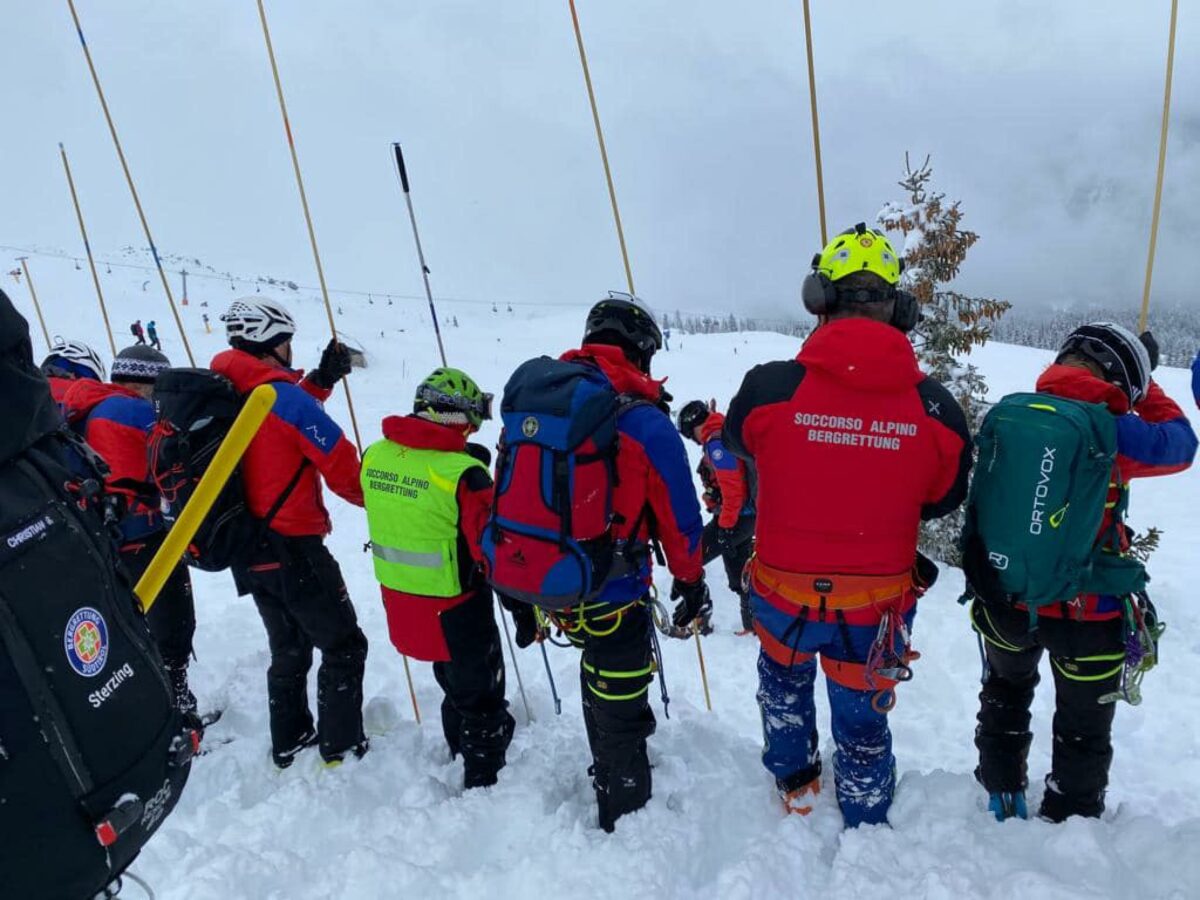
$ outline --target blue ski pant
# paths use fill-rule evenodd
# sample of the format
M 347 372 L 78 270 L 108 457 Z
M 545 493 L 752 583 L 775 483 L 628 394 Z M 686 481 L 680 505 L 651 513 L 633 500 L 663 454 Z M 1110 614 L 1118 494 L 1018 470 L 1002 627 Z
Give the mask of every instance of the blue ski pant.
M 799 629 L 796 620 L 753 593 L 752 604 L 755 623 L 797 654 L 791 665 L 782 664 L 761 650 L 758 662 L 759 686 L 757 697 L 762 717 L 764 739 L 763 762 L 781 790 L 794 790 L 818 777 L 822 770 L 814 694 L 818 657 L 859 664 L 865 663 L 879 625 L 848 625 L 831 617 L 826 621 L 809 620 Z M 887 714 L 876 711 L 871 703 L 876 691 L 856 689 L 827 676 L 826 681 L 831 713 L 831 729 L 836 747 L 833 762 L 836 795 L 847 827 L 885 822 L 895 788 L 895 760 Z M 915 607 L 903 617 L 911 630 Z

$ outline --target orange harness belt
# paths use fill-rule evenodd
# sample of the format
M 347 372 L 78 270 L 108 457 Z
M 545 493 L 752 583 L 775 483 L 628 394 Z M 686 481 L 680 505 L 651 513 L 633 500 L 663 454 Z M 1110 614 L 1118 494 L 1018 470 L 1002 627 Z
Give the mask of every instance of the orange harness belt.
M 876 576 L 856 575 L 795 573 L 775 568 L 754 557 L 749 564 L 750 584 L 760 596 L 777 598 L 795 606 L 818 607 L 833 610 L 850 610 L 879 605 L 898 600 L 913 589 L 912 571 L 897 574 Z

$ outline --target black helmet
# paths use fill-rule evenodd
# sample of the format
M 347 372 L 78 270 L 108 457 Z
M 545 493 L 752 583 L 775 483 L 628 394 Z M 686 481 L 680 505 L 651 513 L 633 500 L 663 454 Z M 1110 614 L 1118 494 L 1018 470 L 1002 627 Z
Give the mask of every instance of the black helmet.
M 1151 375 L 1151 358 L 1143 342 L 1129 330 L 1117 324 L 1108 322 L 1097 322 L 1081 326 L 1068 335 L 1059 350 L 1056 362 L 1069 355 L 1078 355 L 1090 360 L 1102 369 L 1107 380 L 1117 385 L 1129 398 L 1131 406 L 1138 404 L 1146 395 Z
M 704 401 L 698 400 L 693 400 L 684 405 L 678 414 L 677 423 L 679 432 L 688 439 L 693 437 L 695 429 L 706 421 L 710 413 L 710 409 Z
M 610 291 L 609 296 L 593 306 L 587 317 L 583 343 L 611 343 L 633 353 L 639 362 L 642 369 L 648 371 L 650 359 L 663 345 L 662 333 L 652 316 L 641 300 L 633 295 L 620 292 Z

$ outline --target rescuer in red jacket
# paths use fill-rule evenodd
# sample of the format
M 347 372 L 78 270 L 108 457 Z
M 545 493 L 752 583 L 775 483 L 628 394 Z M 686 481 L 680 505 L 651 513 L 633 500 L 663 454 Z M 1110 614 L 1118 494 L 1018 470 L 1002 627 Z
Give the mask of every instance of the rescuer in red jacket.
M 678 429 L 683 436 L 700 445 L 703 455 L 697 470 L 703 487 L 702 500 L 711 517 L 703 530 L 702 546 L 703 560 L 706 565 L 718 557 L 722 558 L 730 590 L 738 596 L 742 626 L 739 636 L 753 633 L 748 591 L 743 588 L 743 571 L 753 552 L 755 521 L 753 474 L 747 463 L 729 452 L 720 437 L 726 418 L 705 401 L 695 400 L 683 405 L 678 417 Z M 702 632 L 711 633 L 712 627 L 705 622 Z
M 120 350 L 112 365 L 111 384 L 84 377 L 70 382 L 62 402 L 66 419 L 111 469 L 105 483 L 108 494 L 121 498 L 122 515 L 118 522 L 121 538 L 118 551 L 136 583 L 167 536 L 157 490 L 150 480 L 147 445 L 156 414 L 151 399 L 155 378 L 170 366 L 167 356 L 146 345 L 136 345 Z M 192 652 L 196 618 L 189 569 L 181 561 L 168 578 L 146 618 L 168 674 L 177 706 L 185 712 L 196 712 L 197 702 L 188 684 L 188 666 Z
M 821 768 L 813 694 L 818 655 L 827 680 L 836 753 L 832 761 L 837 798 L 847 827 L 885 822 L 895 786 L 895 763 L 886 713 L 894 700 L 893 687 L 911 675 L 909 635 L 918 596 L 929 578 L 913 579 L 920 521 L 949 514 L 964 500 L 971 460 L 971 443 L 962 409 L 945 388 L 922 373 L 906 333 L 917 324 L 917 300 L 897 289 L 902 265 L 885 236 L 861 224 L 835 237 L 816 259 L 803 287 L 803 303 L 820 321 L 795 360 L 768 363 L 751 370 L 731 403 L 723 434 L 725 447 L 753 463 L 758 474 L 756 544 L 749 570 L 754 627 L 761 640 L 758 694 L 766 739 L 763 757 L 788 811 L 807 814 L 820 784 Z
M 1050 656 L 1055 692 L 1052 765 L 1039 811 L 1040 818 L 1057 822 L 1072 816 L 1099 817 L 1103 811 L 1113 751 L 1111 734 L 1116 705 L 1104 697 L 1120 693 L 1127 665 L 1128 641 L 1137 646 L 1137 635 L 1126 626 L 1126 614 L 1134 621 L 1158 622 L 1153 605 L 1144 593 L 1127 598 L 1091 594 L 1037 608 L 1038 628 L 1030 628 L 1027 609 L 984 597 L 987 591 L 972 583 L 973 566 L 967 566 L 972 622 L 982 639 L 988 669 L 980 695 L 975 743 L 979 751 L 977 778 L 989 792 L 989 808 L 997 818 L 1026 817 L 1027 756 L 1032 740 L 1030 711 L 1043 654 Z M 1196 457 L 1197 437 L 1182 410 L 1150 376 L 1157 364 L 1158 346 L 1148 331 L 1139 338 L 1118 324 L 1100 322 L 1083 325 L 1067 336 L 1054 362 L 1036 380 L 1037 393 L 1106 406 L 1116 419 L 1117 453 L 1104 516 L 1096 541 L 1106 540 L 1114 528 L 1114 510 L 1123 510 L 1131 479 L 1166 475 L 1186 470 Z M 1117 513 L 1115 543 L 1123 551 L 1130 545 L 1126 525 Z
M 241 463 L 249 512 L 261 518 L 286 494 L 263 539 L 247 564 L 233 567 L 239 594 L 251 593 L 267 631 L 272 658 L 268 679 L 273 760 L 278 767 L 287 768 L 301 750 L 316 743 L 326 764 L 338 764 L 348 752 L 361 757 L 369 747 L 362 726 L 362 682 L 367 646 L 339 568 L 322 540 L 332 529 L 322 498 L 321 479 L 345 501 L 363 506 L 357 451 L 321 406 L 336 383 L 350 371 L 349 351 L 334 340 L 326 347 L 318 369 L 306 377 L 291 368 L 295 322 L 282 304 L 253 297 L 235 301 L 223 318 L 231 348 L 215 356 L 210 368 L 229 379 L 242 395 L 263 384 L 272 383 L 278 393 L 271 412 L 249 446 Z M 318 677 L 318 725 L 314 725 L 307 698 L 307 677 L 314 647 L 323 655 Z

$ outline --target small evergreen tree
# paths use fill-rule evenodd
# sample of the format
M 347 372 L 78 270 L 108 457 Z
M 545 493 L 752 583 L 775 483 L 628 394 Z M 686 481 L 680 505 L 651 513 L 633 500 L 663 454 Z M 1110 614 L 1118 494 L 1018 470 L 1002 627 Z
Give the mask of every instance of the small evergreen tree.
M 877 217 L 881 228 L 904 236 L 899 252 L 906 262 L 901 285 L 916 296 L 921 305 L 922 321 L 911 334 L 922 369 L 949 389 L 963 408 L 973 434 L 988 409 L 986 379 L 975 366 L 963 360 L 975 347 L 984 345 L 990 337 L 992 326 L 1012 305 L 1006 301 L 966 295 L 950 287 L 972 246 L 979 240 L 979 234 L 962 228 L 961 201 L 947 202 L 944 193 L 931 190 L 932 169 L 929 157 L 914 171 L 906 153 L 904 178 L 898 183 L 908 197 L 886 204 Z M 956 514 L 928 523 L 923 528 L 922 545 L 926 552 L 955 565 L 959 563 L 958 539 L 964 518 L 961 509 Z

